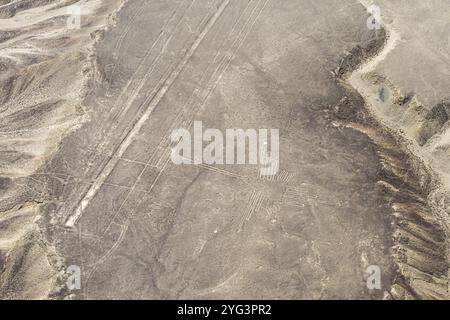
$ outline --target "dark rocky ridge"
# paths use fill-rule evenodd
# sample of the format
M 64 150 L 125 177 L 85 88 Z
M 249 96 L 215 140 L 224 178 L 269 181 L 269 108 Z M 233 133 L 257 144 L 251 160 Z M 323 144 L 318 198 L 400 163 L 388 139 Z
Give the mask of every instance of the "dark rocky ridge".
M 443 223 L 437 213 L 437 209 L 431 201 L 430 196 L 437 187 L 439 181 L 433 172 L 424 163 L 420 158 L 409 150 L 409 143 L 396 133 L 382 125 L 376 120 L 359 93 L 347 84 L 345 79 L 348 74 L 356 70 L 362 62 L 372 57 L 381 50 L 385 41 L 386 35 L 384 31 L 382 36 L 379 40 L 368 43 L 366 47 L 356 47 L 343 61 L 337 70 L 338 80 L 348 91 L 349 96 L 339 104 L 330 110 L 343 126 L 351 127 L 368 135 L 374 142 L 379 154 L 381 167 L 378 184 L 384 193 L 386 202 L 393 210 L 391 218 L 392 222 L 393 242 L 392 253 L 395 258 L 397 272 L 387 298 L 400 299 L 448 299 L 448 263 L 447 254 L 448 250 L 447 237 Z M 441 128 L 448 121 L 449 111 L 448 104 L 442 103 L 425 112 L 426 121 L 417 141 L 423 144 Z M 398 103 L 407 104 L 412 97 L 407 97 Z

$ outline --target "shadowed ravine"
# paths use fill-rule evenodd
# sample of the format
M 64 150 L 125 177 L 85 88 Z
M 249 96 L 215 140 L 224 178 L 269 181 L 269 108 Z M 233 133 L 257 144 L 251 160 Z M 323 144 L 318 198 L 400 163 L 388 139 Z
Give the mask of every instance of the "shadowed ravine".
M 357 117 L 359 121 L 344 121 L 344 125 L 362 131 L 376 143 L 382 166 L 379 183 L 385 191 L 386 201 L 393 210 L 393 244 L 392 253 L 394 257 L 398 274 L 390 291 L 390 297 L 397 299 L 448 299 L 448 242 L 446 233 L 447 227 L 447 219 L 443 217 L 441 212 L 445 212 L 445 204 L 435 200 L 441 198 L 442 187 L 439 175 L 433 171 L 422 152 L 415 147 L 410 141 L 411 137 L 398 130 L 396 126 L 384 122 L 377 112 L 378 104 L 394 107 L 399 97 L 389 97 L 387 102 L 380 95 L 380 87 L 379 82 L 371 82 L 377 75 L 367 78 L 367 74 L 371 73 L 382 60 L 386 58 L 395 47 L 401 37 L 395 29 L 388 30 L 384 46 L 378 50 L 377 54 L 366 60 L 351 72 L 347 74 L 342 74 L 343 79 L 359 92 L 357 99 L 363 100 L 359 93 L 365 96 L 365 110 Z M 360 54 L 358 49 L 355 54 Z M 385 87 L 381 85 L 383 92 Z M 355 59 L 350 56 L 349 60 Z

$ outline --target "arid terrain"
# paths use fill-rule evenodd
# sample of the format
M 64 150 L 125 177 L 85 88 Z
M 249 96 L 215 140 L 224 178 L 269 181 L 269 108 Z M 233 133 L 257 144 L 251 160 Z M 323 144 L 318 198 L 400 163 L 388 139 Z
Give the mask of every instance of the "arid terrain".
M 363 0 L 0 0 L 0 299 L 449 299 L 450 125 L 450 8 L 448 0 Z M 279 131 L 279 146 L 275 171 L 263 175 L 258 163 L 210 163 L 198 160 L 194 142 L 194 159 L 188 164 L 175 164 L 173 133 L 182 128 L 194 133 L 198 122 L 223 134 L 230 129 Z M 251 159 L 250 136 L 246 155 Z M 259 139 L 258 147 L 269 144 Z

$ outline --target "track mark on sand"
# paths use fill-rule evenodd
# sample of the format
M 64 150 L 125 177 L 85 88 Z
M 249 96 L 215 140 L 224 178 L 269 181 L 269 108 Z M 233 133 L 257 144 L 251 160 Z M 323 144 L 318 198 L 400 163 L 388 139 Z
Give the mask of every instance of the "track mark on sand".
M 225 0 L 214 14 L 186 54 L 166 81 L 149 104 L 145 112 L 139 120 L 129 132 L 120 145 L 117 152 L 118 157 L 122 157 L 122 156 L 149 117 L 150 115 L 169 89 L 199 46 L 202 41 L 229 4 L 230 0 Z M 111 172 L 117 163 L 117 157 L 111 159 L 104 168 L 102 172 L 81 201 L 75 212 L 67 220 L 65 224 L 68 227 L 74 227 L 79 218 L 82 214 L 83 210 L 87 207 L 89 203 L 96 194 Z
M 262 192 L 260 191 L 252 191 L 247 202 L 247 205 L 241 217 L 241 220 L 239 224 L 238 233 L 242 230 L 246 222 L 250 220 L 253 214 L 258 211 L 261 207 L 265 199 Z

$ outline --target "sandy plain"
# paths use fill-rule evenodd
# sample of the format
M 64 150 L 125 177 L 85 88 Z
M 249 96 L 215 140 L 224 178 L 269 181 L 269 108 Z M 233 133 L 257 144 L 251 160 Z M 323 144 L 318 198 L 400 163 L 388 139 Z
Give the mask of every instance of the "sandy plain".
M 446 194 L 448 96 L 449 8 L 445 1 L 379 1 L 383 29 L 367 28 L 369 3 L 356 1 L 187 0 L 165 1 L 16 1 L 0 2 L 1 116 L 0 294 L 1 298 L 144 299 L 253 299 L 435 299 L 448 298 L 448 218 Z M 201 121 L 210 128 L 276 128 L 280 130 L 280 172 L 270 179 L 260 177 L 257 165 L 174 165 L 170 160 L 170 132 L 177 127 L 190 127 L 193 121 Z M 67 5 L 79 4 L 83 13 L 81 29 L 67 31 Z M 382 269 L 382 290 L 368 290 L 365 269 L 372 264 Z M 81 290 L 69 291 L 65 284 L 69 264 L 81 267 Z

